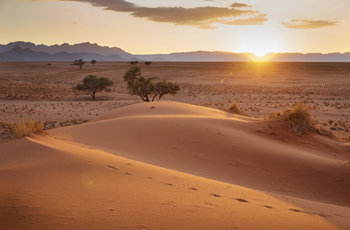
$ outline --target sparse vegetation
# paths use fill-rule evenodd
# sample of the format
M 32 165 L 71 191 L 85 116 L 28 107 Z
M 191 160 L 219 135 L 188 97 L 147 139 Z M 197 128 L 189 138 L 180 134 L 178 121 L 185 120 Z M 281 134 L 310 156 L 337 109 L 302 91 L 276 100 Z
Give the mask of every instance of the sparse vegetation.
M 144 63 L 146 64 L 145 65 L 149 66 L 153 63 L 149 61 L 148 61 Z
M 91 63 L 93 65 L 94 65 L 98 62 L 96 60 L 92 60 Z
M 154 101 L 158 96 L 158 102 L 165 94 L 170 94 L 175 95 L 180 90 L 180 86 L 176 83 L 169 82 L 165 81 L 154 83 L 152 78 L 146 78 L 141 75 L 141 67 L 132 67 L 124 74 L 124 81 L 127 82 L 127 88 L 130 95 L 136 95 L 140 96 L 143 101 L 147 102 Z M 149 98 L 152 97 L 152 99 Z
M 286 110 L 285 113 L 286 120 L 289 122 L 289 126 L 291 127 L 293 132 L 300 137 L 303 133 L 307 133 L 311 131 L 316 131 L 316 129 L 314 125 L 313 124 L 310 113 L 310 109 L 309 106 L 303 104 L 303 101 L 300 101 L 300 103 L 296 104 L 294 108 L 289 110 Z
M 83 94 L 88 94 L 92 96 L 92 100 L 95 100 L 95 94 L 98 92 L 106 91 L 108 88 L 108 87 L 113 85 L 115 83 L 114 82 L 107 78 L 103 77 L 98 78 L 96 75 L 89 75 L 83 79 L 83 84 L 77 84 L 77 85 L 73 87 L 73 90 L 76 95 L 76 96 L 82 93 Z
M 269 119 L 272 119 L 281 115 L 281 113 L 280 112 L 274 113 L 273 112 L 269 115 Z
M 236 101 L 232 103 L 231 103 L 228 108 L 229 111 L 238 112 L 242 112 L 239 107 Z
M 72 65 L 78 65 L 80 69 L 81 70 L 82 70 L 82 66 L 86 63 L 82 60 L 84 59 L 78 59 L 80 60 L 75 60 Z
M 35 134 L 44 133 L 44 123 L 43 125 L 42 121 L 35 121 L 32 119 L 31 119 L 27 122 L 26 122 L 23 120 L 20 121 L 14 124 L 13 123 L 14 134 L 15 138 L 20 138 L 26 136 L 31 133 L 37 133 Z
M 132 65 L 136 66 L 138 63 L 138 61 L 132 61 L 131 60 L 130 65 Z

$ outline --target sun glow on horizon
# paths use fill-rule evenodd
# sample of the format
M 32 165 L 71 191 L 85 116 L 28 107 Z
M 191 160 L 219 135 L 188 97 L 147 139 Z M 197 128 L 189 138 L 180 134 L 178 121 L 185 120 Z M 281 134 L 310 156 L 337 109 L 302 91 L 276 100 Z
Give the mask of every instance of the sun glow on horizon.
M 249 57 L 254 61 L 267 61 L 271 57 L 270 53 L 278 53 L 283 52 L 284 48 L 284 43 L 279 36 L 275 35 L 276 31 L 271 31 L 267 32 L 260 29 L 254 30 L 254 31 L 245 29 L 245 35 L 237 38 L 234 43 L 235 44 L 233 49 L 242 53 L 250 53 Z
M 267 52 L 262 50 L 259 50 L 251 52 L 253 53 L 255 57 L 260 58 L 262 58 L 266 56 L 269 52 Z
M 261 51 L 254 51 L 253 53 L 256 58 L 261 58 L 265 57 L 268 53 L 269 52 Z

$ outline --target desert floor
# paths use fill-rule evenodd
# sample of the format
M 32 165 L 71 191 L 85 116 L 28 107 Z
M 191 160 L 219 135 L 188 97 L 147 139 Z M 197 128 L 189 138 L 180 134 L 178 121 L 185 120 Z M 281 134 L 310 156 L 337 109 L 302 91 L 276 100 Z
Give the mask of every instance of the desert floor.
M 89 63 L 84 64 L 82 72 L 68 62 L 14 62 L 0 62 L 0 129 L 1 137 L 0 152 L 0 183 L 5 186 L 0 187 L 0 229 L 240 229 L 350 229 L 350 63 L 153 63 L 149 66 L 139 63 L 144 77 L 154 77 L 154 81 L 163 80 L 178 82 L 182 90 L 175 96 L 166 96 L 159 102 L 143 103 L 139 97 L 127 94 L 123 75 L 130 67 L 129 63 L 99 62 L 93 66 Z M 280 113 L 296 104 L 301 100 L 309 106 L 315 123 L 327 131 L 331 131 L 337 138 L 332 138 L 313 133 L 297 137 L 291 131 L 282 115 L 269 120 L 270 113 Z M 98 94 L 94 102 L 89 95 L 74 95 L 71 88 L 89 74 L 107 77 L 115 82 L 111 92 Z M 14 140 L 6 124 L 31 118 L 43 121 L 50 135 L 34 135 Z M 235 100 L 247 116 L 229 113 L 225 110 Z

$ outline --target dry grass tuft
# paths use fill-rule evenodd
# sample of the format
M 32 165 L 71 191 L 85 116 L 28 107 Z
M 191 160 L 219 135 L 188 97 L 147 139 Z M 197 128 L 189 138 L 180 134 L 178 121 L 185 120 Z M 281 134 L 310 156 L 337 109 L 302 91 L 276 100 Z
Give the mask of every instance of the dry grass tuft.
M 37 133 L 35 134 L 44 133 L 44 123 L 43 125 L 42 121 L 35 121 L 32 119 L 31 119 L 27 122 L 26 122 L 23 120 L 18 122 L 14 124 L 13 125 L 15 138 L 20 138 L 25 136 L 31 133 Z
M 239 107 L 237 103 L 238 102 L 234 102 L 230 105 L 229 105 L 228 109 L 229 111 L 238 112 L 242 112 Z
M 269 119 L 271 119 L 279 116 L 282 114 L 279 112 L 277 113 L 271 113 L 269 117 Z
M 303 101 L 301 101 L 291 110 L 286 110 L 285 112 L 285 116 L 289 123 L 289 125 L 292 129 L 292 130 L 296 135 L 300 136 L 304 133 L 307 133 L 311 131 L 316 131 L 316 129 L 314 125 L 313 124 L 310 113 L 309 106 L 303 104 Z

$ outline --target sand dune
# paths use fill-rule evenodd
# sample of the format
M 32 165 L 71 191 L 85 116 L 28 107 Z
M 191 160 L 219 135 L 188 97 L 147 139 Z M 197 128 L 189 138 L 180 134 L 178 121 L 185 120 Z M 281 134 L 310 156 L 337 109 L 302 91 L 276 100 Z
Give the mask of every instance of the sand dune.
M 0 229 L 147 229 L 289 229 L 339 229 L 318 216 L 306 214 L 299 211 L 297 207 L 281 201 L 263 193 L 228 184 L 184 174 L 177 172 L 148 165 L 109 154 L 100 150 L 87 148 L 83 146 L 66 144 L 49 137 L 31 137 L 4 144 L 0 171 L 2 188 L 0 220 Z M 21 159 L 17 163 L 13 159 Z M 30 157 L 22 158 L 25 154 Z
M 259 135 L 254 131 L 266 132 L 262 124 L 253 119 L 226 113 L 218 110 L 172 102 L 158 102 L 134 105 L 118 109 L 102 116 L 95 121 L 86 125 L 54 130 L 51 134 L 58 139 L 83 144 L 107 151 L 114 154 L 155 165 L 203 177 L 240 185 L 260 190 L 339 205 L 350 206 L 350 182 L 347 177 L 350 173 L 349 155 L 350 147 L 334 141 L 331 145 L 337 145 L 338 152 L 328 152 L 328 148 L 318 149 L 308 149 L 304 146 L 313 146 L 310 140 L 305 144 L 291 145 L 282 141 L 276 141 L 269 136 Z M 270 120 L 265 129 L 272 124 Z M 294 135 L 290 134 L 287 139 Z
M 328 221 L 328 217 L 317 209 L 309 210 L 322 202 L 332 204 L 332 213 L 344 217 L 336 223 L 344 229 L 348 229 L 349 191 L 349 146 L 313 136 L 299 139 L 307 142 L 296 147 L 291 142 L 298 140 L 287 134 L 281 140 L 269 134 L 271 123 L 262 123 L 254 119 L 206 108 L 171 102 L 155 102 L 138 104 L 117 109 L 101 116 L 93 122 L 76 126 L 57 129 L 50 132 L 50 136 L 31 136 L 2 144 L 0 154 L 0 183 L 5 186 L 0 187 L 0 229 L 288 229 L 342 229 Z M 304 209 L 288 200 L 283 201 L 263 191 L 292 196 L 309 200 L 308 209 Z M 318 144 L 323 139 L 325 144 L 322 152 L 312 144 Z M 276 120 L 276 126 L 286 129 L 280 121 Z

